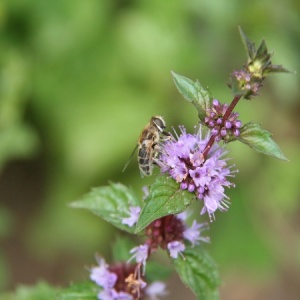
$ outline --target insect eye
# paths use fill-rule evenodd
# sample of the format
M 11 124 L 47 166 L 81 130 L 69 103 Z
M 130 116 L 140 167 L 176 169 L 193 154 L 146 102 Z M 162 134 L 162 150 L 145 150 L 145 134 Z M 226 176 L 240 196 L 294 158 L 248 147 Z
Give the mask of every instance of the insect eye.
M 159 130 L 160 131 L 162 132 L 166 127 L 164 120 L 161 118 L 155 118 L 154 117 L 153 122 Z

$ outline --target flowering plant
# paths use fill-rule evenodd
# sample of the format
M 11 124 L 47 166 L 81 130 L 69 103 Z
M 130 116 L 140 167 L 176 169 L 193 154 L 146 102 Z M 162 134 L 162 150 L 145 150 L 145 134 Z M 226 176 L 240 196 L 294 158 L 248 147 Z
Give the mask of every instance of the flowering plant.
M 87 209 L 121 230 L 131 234 L 142 234 L 146 237 L 141 245 L 134 245 L 126 239 L 119 239 L 114 246 L 114 263 L 108 265 L 103 257 L 97 255 L 97 265 L 89 268 L 91 282 L 83 285 L 74 285 L 60 293 L 59 299 L 99 299 L 104 300 L 127 299 L 157 299 L 169 293 L 163 281 L 169 273 L 169 269 L 150 260 L 153 253 L 160 249 L 167 252 L 176 271 L 182 280 L 194 293 L 197 299 L 218 299 L 218 286 L 220 281 L 216 265 L 201 245 L 210 241 L 207 235 L 208 223 L 200 223 L 195 220 L 189 223 L 190 215 L 187 209 L 193 202 L 199 201 L 201 205 L 200 215 L 207 214 L 211 222 L 215 220 L 216 211 L 227 211 L 229 207 L 229 198 L 226 193 L 227 188 L 234 187 L 233 179 L 237 171 L 235 165 L 229 163 L 225 147 L 228 142 L 240 141 L 255 150 L 282 160 L 287 160 L 278 146 L 273 140 L 270 133 L 257 124 L 251 122 L 243 125 L 234 109 L 241 99 L 250 100 L 257 96 L 264 80 L 270 73 L 281 72 L 288 72 L 284 67 L 271 64 L 271 56 L 263 40 L 257 49 L 240 28 L 240 33 L 247 52 L 247 63 L 239 70 L 233 71 L 228 85 L 233 93 L 233 101 L 228 105 L 213 98 L 208 90 L 198 82 L 172 72 L 175 85 L 184 98 L 195 106 L 199 119 L 194 133 L 188 133 L 183 125 L 169 134 L 156 145 L 156 155 L 151 158 L 160 170 L 161 174 L 157 175 L 152 185 L 145 189 L 145 200 L 139 199 L 131 189 L 119 183 L 111 183 L 107 186 L 95 188 L 89 193 L 70 205 L 74 207 Z

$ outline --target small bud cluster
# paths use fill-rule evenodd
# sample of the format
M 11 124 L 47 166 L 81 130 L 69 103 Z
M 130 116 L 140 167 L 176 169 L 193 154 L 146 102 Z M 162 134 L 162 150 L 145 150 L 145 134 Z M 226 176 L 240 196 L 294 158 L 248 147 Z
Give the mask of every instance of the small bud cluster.
M 238 89 L 243 92 L 245 93 L 245 99 L 249 99 L 253 96 L 257 96 L 258 94 L 259 88 L 262 86 L 261 81 L 262 83 L 262 78 L 257 74 L 257 70 L 253 70 L 253 72 L 246 70 L 243 69 L 238 71 L 233 71 L 232 75 L 235 79 L 238 84 Z
M 185 221 L 187 220 L 188 216 L 186 212 L 176 215 L 168 215 L 155 220 L 146 227 L 145 232 L 147 239 L 145 243 L 134 248 L 130 252 L 133 256 L 138 264 L 141 264 L 145 269 L 147 258 L 159 248 L 169 251 L 169 256 L 175 259 L 185 250 L 185 241 L 187 241 L 193 246 L 197 245 L 200 241 L 205 242 L 209 242 L 209 237 L 200 235 L 202 232 L 208 229 L 207 223 L 199 223 L 194 219 L 192 226 L 189 227 Z M 129 214 L 132 214 L 132 208 Z
M 216 98 L 212 102 L 212 107 L 206 110 L 206 116 L 204 120 L 206 126 L 211 129 L 212 135 L 216 135 L 216 141 L 222 140 L 226 141 L 230 140 L 232 136 L 236 137 L 240 135 L 240 129 L 242 126 L 242 122 L 236 118 L 240 115 L 236 112 L 232 112 L 226 120 L 224 120 L 224 116 L 228 108 L 228 104 L 221 104 Z
M 158 219 L 149 224 L 146 230 L 146 235 L 148 238 L 146 243 L 150 246 L 151 251 L 155 251 L 159 247 L 165 250 L 168 248 L 168 244 L 174 241 L 183 241 L 183 233 L 185 228 L 183 222 L 178 218 L 174 215 L 170 215 L 165 217 Z

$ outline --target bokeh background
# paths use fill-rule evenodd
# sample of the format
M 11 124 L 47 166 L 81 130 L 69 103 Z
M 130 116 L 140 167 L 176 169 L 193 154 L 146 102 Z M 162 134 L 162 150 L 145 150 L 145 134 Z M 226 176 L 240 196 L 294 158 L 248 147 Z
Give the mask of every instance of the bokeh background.
M 94 264 L 94 253 L 102 253 L 109 261 L 111 245 L 118 233 L 109 225 L 87 212 L 69 208 L 67 204 L 89 191 L 92 186 L 106 185 L 109 180 L 121 182 L 132 187 L 141 196 L 141 186 L 152 183 L 153 178 L 141 179 L 135 158 L 124 174 L 121 171 L 136 143 L 139 133 L 152 115 L 163 115 L 170 127 L 185 124 L 190 131 L 197 121 L 196 110 L 181 98 L 174 85 L 170 74 L 171 70 L 200 82 L 209 87 L 214 97 L 223 102 L 232 100 L 227 84 L 231 70 L 240 68 L 245 62 L 245 52 L 239 36 L 238 24 L 257 45 L 264 37 L 270 50 L 276 50 L 272 61 L 298 73 L 274 75 L 267 79 L 259 97 L 239 104 L 240 117 L 244 123 L 253 120 L 274 134 L 274 138 L 291 162 L 284 162 L 256 153 L 239 143 L 229 145 L 231 160 L 240 171 L 235 179 L 236 187 L 228 192 L 233 204 L 227 213 L 217 213 L 216 220 L 210 227 L 211 244 L 205 247 L 219 265 L 222 281 L 220 291 L 222 300 L 255 300 L 300 299 L 300 204 L 300 138 L 299 70 L 300 66 L 300 2 L 296 0 L 256 0 L 252 1 L 230 0 L 183 0 L 173 1 L 151 0 L 1 0 L 0 5 L 0 150 L 0 289 L 10 291 L 20 284 L 32 285 L 41 280 L 59 286 L 87 279 L 88 273 L 84 266 Z M 181 284 L 175 275 L 167 282 L 171 291 L 169 299 L 195 299 L 190 291 Z

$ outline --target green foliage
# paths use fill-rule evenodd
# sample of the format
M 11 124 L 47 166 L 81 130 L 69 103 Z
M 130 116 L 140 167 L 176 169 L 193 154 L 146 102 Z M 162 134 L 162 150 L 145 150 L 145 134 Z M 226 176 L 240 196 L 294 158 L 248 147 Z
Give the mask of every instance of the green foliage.
M 260 125 L 252 123 L 246 123 L 241 129 L 241 133 L 239 137 L 237 137 L 238 140 L 247 145 L 256 151 L 282 160 L 288 160 L 281 151 L 278 145 L 273 141 L 271 133 L 261 128 Z
M 30 69 L 26 61 L 26 57 L 18 50 L 13 50 L 2 42 L 1 41 L 0 56 L 0 170 L 10 161 L 15 159 L 31 157 L 38 152 L 37 151 L 39 143 L 35 127 L 28 124 L 24 119 L 25 111 L 25 105 L 28 100 L 28 79 L 30 75 Z
M 147 281 L 151 282 L 158 281 L 164 281 L 168 279 L 171 274 L 172 271 L 171 267 L 166 266 L 160 263 L 153 261 L 149 261 L 148 263 L 147 261 L 146 273 Z
M 57 292 L 58 290 L 43 282 L 39 282 L 41 283 L 37 283 L 35 286 L 29 287 L 31 286 L 26 286 L 20 285 L 16 290 L 14 293 L 9 293 L 1 295 L 0 296 L 0 300 L 51 300 L 56 299 Z
M 15 159 L 26 158 L 31 156 L 37 152 L 38 139 L 34 131 L 29 125 L 16 123 L 0 131 L 0 168 L 3 168 L 8 161 Z
M 173 79 L 175 84 L 177 88 L 184 98 L 186 100 L 194 105 L 198 112 L 198 116 L 201 122 L 203 122 L 206 115 L 206 110 L 211 107 L 211 104 L 212 98 L 208 90 L 203 88 L 197 79 L 195 82 L 188 78 L 178 74 L 172 72 Z
M 60 300 L 94 300 L 98 299 L 97 296 L 98 292 L 100 291 L 99 286 L 91 282 L 85 282 L 83 283 L 77 283 L 71 284 L 68 288 L 61 290 L 57 293 L 55 298 L 51 298 L 53 299 Z
M 142 210 L 137 224 L 135 232 L 139 232 L 147 226 L 153 221 L 164 216 L 172 214 L 177 214 L 184 211 L 195 199 L 195 195 L 185 190 L 180 189 L 179 185 L 174 179 L 170 178 L 166 175 L 161 175 L 156 177 L 155 181 L 150 187 L 149 194 L 145 200 L 145 205 Z
M 257 50 L 255 46 L 255 43 L 250 40 L 243 31 L 240 26 L 239 28 L 240 34 L 247 53 L 248 63 L 247 67 L 251 73 L 255 74 L 259 78 L 265 77 L 264 76 L 269 73 L 277 73 L 281 72 L 290 73 L 287 69 L 279 65 L 272 65 L 271 60 L 272 54 L 268 50 L 265 42 L 263 39 Z
M 94 188 L 87 194 L 83 196 L 78 200 L 70 204 L 71 207 L 76 208 L 82 208 L 87 209 L 98 216 L 102 218 L 116 227 L 120 229 L 128 232 L 133 233 L 135 227 L 129 227 L 128 225 L 122 224 L 122 219 L 128 217 L 129 210 L 130 206 L 141 206 L 141 202 L 132 190 L 123 185 L 119 183 L 110 183 L 110 185 L 102 187 Z
M 173 264 L 181 279 L 194 293 L 199 300 L 203 299 L 208 300 L 215 300 L 219 299 L 218 292 L 218 288 L 220 281 L 219 276 L 216 265 L 209 255 L 205 251 L 200 245 L 196 247 L 187 247 L 183 254 L 184 256 L 173 260 Z

